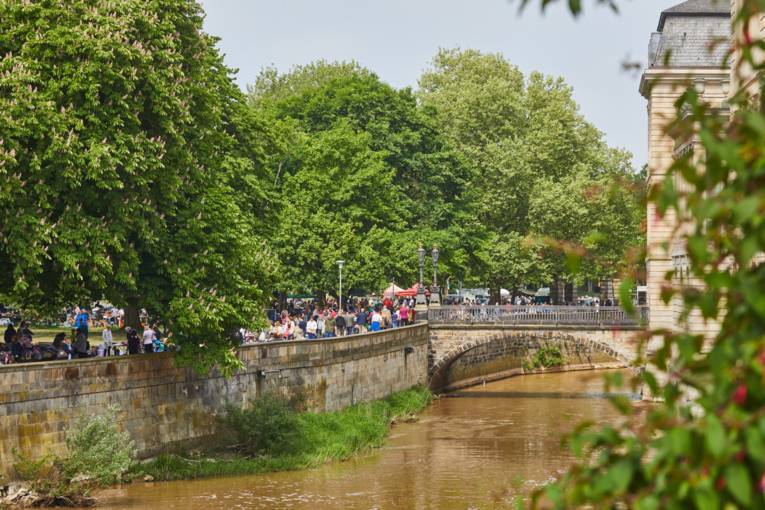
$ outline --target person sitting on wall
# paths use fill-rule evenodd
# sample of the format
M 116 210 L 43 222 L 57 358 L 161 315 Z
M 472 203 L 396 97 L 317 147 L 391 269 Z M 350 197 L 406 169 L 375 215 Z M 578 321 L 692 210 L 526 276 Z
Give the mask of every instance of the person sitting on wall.
M 11 354 L 15 362 L 23 361 L 24 351 L 18 333 L 12 338 L 11 350 Z

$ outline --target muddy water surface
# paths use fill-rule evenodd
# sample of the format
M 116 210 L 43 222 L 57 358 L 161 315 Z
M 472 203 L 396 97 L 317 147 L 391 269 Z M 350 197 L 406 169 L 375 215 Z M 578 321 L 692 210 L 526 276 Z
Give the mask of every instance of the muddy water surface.
M 433 404 L 416 423 L 396 425 L 386 446 L 370 455 L 347 462 L 330 464 L 314 470 L 186 482 L 138 483 L 102 493 L 100 508 L 145 510 L 272 509 L 322 510 L 329 509 L 417 509 L 450 510 L 509 508 L 514 495 L 524 494 L 548 480 L 570 463 L 572 457 L 560 448 L 560 438 L 582 420 L 614 421 L 618 416 L 603 395 L 602 372 L 571 372 L 517 377 L 458 392 Z

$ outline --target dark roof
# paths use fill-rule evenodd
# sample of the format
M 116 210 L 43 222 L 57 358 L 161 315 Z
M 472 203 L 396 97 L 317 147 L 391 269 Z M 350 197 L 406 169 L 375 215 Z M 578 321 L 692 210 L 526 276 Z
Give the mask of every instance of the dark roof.
M 662 31 L 667 17 L 672 16 L 698 16 L 731 17 L 731 9 L 729 0 L 687 0 L 683 2 L 665 10 L 661 13 L 657 31 Z

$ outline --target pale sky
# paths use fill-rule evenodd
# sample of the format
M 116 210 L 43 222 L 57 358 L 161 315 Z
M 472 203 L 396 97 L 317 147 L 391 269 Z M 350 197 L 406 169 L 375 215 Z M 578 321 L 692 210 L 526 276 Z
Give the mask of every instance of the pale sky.
M 316 60 L 355 60 L 374 71 L 385 81 L 396 87 L 416 86 L 418 78 L 440 47 L 474 48 L 486 52 L 499 52 L 524 72 L 536 71 L 563 77 L 574 89 L 574 95 L 585 117 L 604 133 L 609 144 L 625 148 L 633 153 L 636 168 L 645 164 L 647 151 L 646 104 L 638 91 L 639 75 L 623 71 L 620 64 L 627 59 L 645 62 L 649 37 L 656 28 L 660 12 L 681 0 L 624 0 L 619 15 L 603 7 L 591 7 L 595 0 L 583 1 L 588 10 L 581 19 L 573 20 L 560 1 L 543 16 L 538 13 L 538 0 L 519 17 L 516 0 L 200 0 L 207 14 L 205 26 L 208 32 L 221 38 L 220 47 L 229 66 L 239 70 L 237 79 L 242 88 L 254 81 L 261 67 L 274 65 L 281 71 Z

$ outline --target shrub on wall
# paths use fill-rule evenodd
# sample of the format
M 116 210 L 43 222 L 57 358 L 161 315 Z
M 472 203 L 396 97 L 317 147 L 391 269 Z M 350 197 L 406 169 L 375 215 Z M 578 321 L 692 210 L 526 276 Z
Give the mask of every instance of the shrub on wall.
M 524 369 L 532 369 L 547 368 L 561 366 L 564 364 L 564 357 L 560 348 L 556 346 L 542 346 L 530 359 L 524 362 Z

